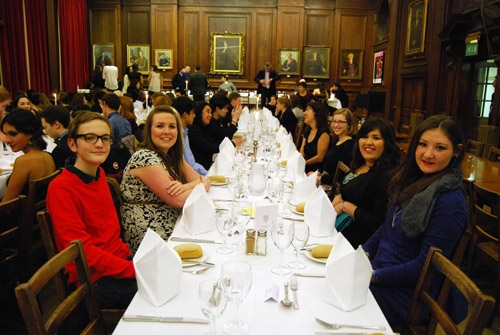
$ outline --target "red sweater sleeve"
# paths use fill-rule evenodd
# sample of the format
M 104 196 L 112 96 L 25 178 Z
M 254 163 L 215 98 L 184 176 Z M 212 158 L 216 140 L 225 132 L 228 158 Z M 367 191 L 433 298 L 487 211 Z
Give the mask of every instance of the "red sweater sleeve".
M 93 181 L 87 184 L 71 172 L 65 169 L 62 174 L 51 183 L 47 196 L 47 207 L 52 221 L 56 243 L 60 251 L 69 245 L 71 241 L 78 239 L 82 240 L 89 267 L 94 282 L 104 276 L 119 278 L 135 278 L 135 273 L 133 262 L 127 259 L 131 254 L 129 248 L 120 238 L 120 226 L 103 171 L 98 181 Z M 74 265 L 68 267 L 71 282 L 76 281 L 76 270 Z

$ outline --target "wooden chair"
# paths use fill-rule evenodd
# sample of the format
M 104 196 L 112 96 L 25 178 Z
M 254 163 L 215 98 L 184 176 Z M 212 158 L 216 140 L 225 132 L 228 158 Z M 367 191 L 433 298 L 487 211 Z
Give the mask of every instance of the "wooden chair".
M 122 223 L 122 216 L 123 202 L 121 194 L 121 190 L 120 185 L 116 179 L 111 177 L 106 177 L 107 182 L 115 207 L 120 224 Z M 123 228 L 121 225 L 121 235 L 123 238 Z
M 295 133 L 293 139 L 294 137 L 294 142 L 296 146 L 297 150 L 300 150 L 302 135 L 303 128 L 304 124 L 302 123 L 298 123 L 296 127 Z
M 19 281 L 25 281 L 29 276 L 25 271 L 28 266 L 21 262 L 29 258 L 25 254 L 29 253 L 28 245 L 24 244 L 21 238 L 21 227 L 25 221 L 26 196 L 22 195 L 0 205 L 0 272 L 2 275 L 2 279 L 0 283 L 0 295 L 4 297 L 3 293 L 8 292 L 12 292 Z
M 500 148 L 494 147 L 495 146 L 490 146 L 487 158 L 491 161 L 496 162 L 500 161 Z
M 46 197 L 49 185 L 61 172 L 61 170 L 56 170 L 51 174 L 42 178 L 30 181 L 29 186 L 26 205 L 26 213 L 25 218 L 26 222 L 22 232 L 21 230 L 21 235 L 25 243 L 30 246 L 31 252 L 27 255 L 28 259 L 24 262 L 27 264 L 33 264 L 37 263 L 34 259 L 33 255 L 40 257 L 40 252 L 43 252 L 43 245 L 39 230 L 40 230 L 36 218 L 36 213 L 41 210 L 46 208 Z M 46 258 L 42 256 L 40 259 L 39 263 L 45 262 Z M 33 273 L 36 267 L 31 269 L 29 276 Z
M 496 301 L 491 297 L 482 293 L 472 280 L 455 265 L 442 254 L 440 249 L 431 247 L 414 294 L 412 304 L 407 322 L 403 330 L 402 334 L 435 334 L 437 323 L 441 326 L 446 334 L 453 334 L 474 335 L 481 334 L 487 322 Z M 469 308 L 467 318 L 464 322 L 464 327 L 462 332 L 453 321 L 444 308 L 444 303 L 449 293 L 449 289 L 441 289 L 436 300 L 434 290 L 436 284 L 436 280 L 442 280 L 441 276 L 435 276 L 440 273 L 449 283 L 454 284 L 467 300 Z M 426 313 L 430 313 L 430 321 L 421 319 L 427 315 Z
M 466 144 L 465 151 L 465 152 L 474 154 L 475 155 L 481 158 L 484 152 L 485 144 L 486 143 L 468 139 Z
M 57 254 L 57 247 L 55 241 L 51 219 L 47 210 L 44 210 L 37 213 L 37 219 L 40 226 L 40 230 L 47 255 L 51 258 Z M 119 322 L 125 311 L 121 309 L 101 309 L 101 312 L 106 332 L 111 333 Z M 54 275 L 54 281 L 57 297 L 64 297 L 70 291 L 67 280 L 67 272 L 63 269 L 58 275 Z
M 346 164 L 341 161 L 339 161 L 334 175 L 331 189 L 330 194 L 330 199 L 333 199 L 336 195 L 340 193 L 340 184 L 350 170 L 350 169 Z
M 16 287 L 16 296 L 28 330 L 30 335 L 39 334 L 56 334 L 67 319 L 80 308 L 84 308 L 87 312 L 89 321 L 82 330 L 81 334 L 105 334 L 102 317 L 97 303 L 95 289 L 90 273 L 81 240 L 72 241 L 71 245 L 53 257 L 38 269 L 28 282 L 21 284 Z M 38 302 L 38 295 L 47 284 L 64 269 L 65 266 L 74 261 L 77 268 L 80 285 L 62 300 L 55 309 L 50 311 L 46 310 L 42 311 Z
M 500 297 L 500 226 L 500 195 L 485 189 L 473 182 L 471 188 L 472 227 L 473 227 L 472 243 L 469 256 L 470 262 L 470 266 L 469 273 L 473 271 L 476 260 L 484 264 L 497 274 L 494 285 L 494 295 L 498 301 Z

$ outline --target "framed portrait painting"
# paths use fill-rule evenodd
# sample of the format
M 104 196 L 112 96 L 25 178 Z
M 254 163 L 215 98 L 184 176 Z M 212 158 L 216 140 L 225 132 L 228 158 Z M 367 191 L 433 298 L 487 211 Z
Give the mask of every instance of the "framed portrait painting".
M 173 69 L 173 50 L 171 49 L 155 49 L 154 54 L 155 52 L 155 64 L 157 65 L 158 69 Z
M 339 75 L 339 79 L 362 79 L 363 52 L 362 50 L 355 50 L 345 49 L 341 51 L 341 55 Z
M 111 59 L 111 60 L 114 65 L 114 45 L 112 44 L 93 44 L 93 68 L 95 68 L 97 64 L 98 65 L 102 67 L 104 67 L 106 59 Z
M 224 74 L 243 75 L 244 73 L 243 63 L 245 51 L 244 37 L 244 33 L 212 33 L 211 36 L 210 57 L 211 61 L 210 74 Z
M 144 74 L 149 73 L 150 61 L 150 45 L 127 45 L 127 61 L 128 65 L 136 64 L 138 67 L 138 71 Z
M 322 46 L 305 46 L 303 50 L 303 78 L 315 78 L 330 79 L 330 47 Z
M 384 63 L 385 51 L 374 52 L 374 63 L 373 80 L 373 84 L 382 84 L 383 80 L 384 70 Z
M 406 43 L 405 54 L 408 55 L 423 53 L 425 45 L 426 20 L 427 16 L 427 0 L 417 0 L 409 4 L 408 17 L 407 30 Z
M 279 73 L 281 75 L 300 75 L 300 49 L 280 49 L 279 54 L 279 62 L 280 66 Z

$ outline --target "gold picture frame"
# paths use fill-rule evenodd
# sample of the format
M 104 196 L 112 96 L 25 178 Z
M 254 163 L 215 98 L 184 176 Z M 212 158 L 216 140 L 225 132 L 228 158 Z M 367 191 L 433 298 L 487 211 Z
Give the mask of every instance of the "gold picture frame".
M 280 66 L 279 71 L 279 75 L 289 76 L 292 75 L 300 75 L 300 58 L 301 54 L 300 49 L 279 49 L 279 62 Z
M 129 66 L 133 64 L 137 64 L 139 72 L 143 74 L 148 74 L 150 67 L 150 45 L 127 45 L 127 65 Z
M 330 52 L 331 48 L 327 46 L 305 46 L 303 49 L 303 78 L 328 79 L 330 78 Z
M 244 75 L 244 66 L 245 45 L 244 41 L 245 33 L 230 33 L 226 32 L 222 33 L 217 33 L 213 32 L 211 35 L 210 58 L 210 74 L 221 74 Z
M 363 50 L 343 49 L 341 52 L 341 58 L 339 64 L 340 66 L 339 79 L 358 80 L 362 79 L 363 55 Z
M 112 63 L 114 64 L 115 59 L 114 52 L 114 44 L 93 44 L 93 68 L 95 69 L 96 65 L 100 65 L 102 69 L 104 67 L 106 59 L 111 59 Z
M 405 53 L 405 55 L 421 54 L 424 53 L 425 45 L 426 26 L 427 12 L 427 8 L 428 0 L 418 0 L 409 4 L 408 14 L 407 31 Z
M 173 49 L 156 49 L 154 50 L 155 58 L 155 64 L 157 65 L 158 69 L 173 69 Z

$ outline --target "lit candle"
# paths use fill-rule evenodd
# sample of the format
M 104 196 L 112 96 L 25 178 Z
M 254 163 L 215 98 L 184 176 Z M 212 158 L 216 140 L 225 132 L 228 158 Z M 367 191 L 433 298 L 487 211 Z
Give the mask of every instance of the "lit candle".
M 188 88 L 188 80 L 185 81 L 186 85 L 186 88 L 185 89 L 187 94 Z
M 148 91 L 145 91 L 146 106 L 147 109 L 149 107 L 148 100 Z
M 56 106 L 57 104 L 57 94 L 55 93 L 53 94 L 54 98 L 54 102 Z

